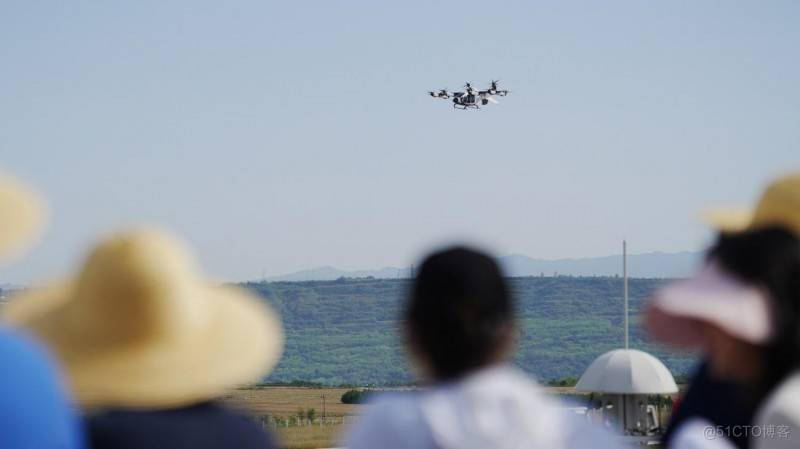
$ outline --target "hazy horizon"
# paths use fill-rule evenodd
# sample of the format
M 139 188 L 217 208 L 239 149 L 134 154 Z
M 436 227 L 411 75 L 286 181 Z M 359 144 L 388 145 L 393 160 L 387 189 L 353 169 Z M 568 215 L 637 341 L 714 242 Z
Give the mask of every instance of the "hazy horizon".
M 268 4 L 251 0 L 229 4 L 184 1 L 107 4 L 84 1 L 50 4 L 13 1 L 0 4 L 0 50 L 5 66 L 0 73 L 0 171 L 15 174 L 36 186 L 52 205 L 52 220 L 40 243 L 27 256 L 0 270 L 0 283 L 20 283 L 70 274 L 99 235 L 135 224 L 154 224 L 182 235 L 195 250 L 206 272 L 220 280 L 247 280 L 328 265 L 347 270 L 414 264 L 429 249 L 453 242 L 471 243 L 499 255 L 519 253 L 535 258 L 554 259 L 618 255 L 621 240 L 628 239 L 630 253 L 700 251 L 713 235 L 696 217 L 708 206 L 749 205 L 771 177 L 799 167 L 800 61 L 792 56 L 800 39 L 800 2 L 776 1 L 768 4 L 715 2 L 518 2 L 489 5 L 483 2 L 380 4 L 366 1 Z M 462 112 L 426 95 L 429 90 L 458 87 L 468 80 L 481 86 L 495 78 L 512 93 L 484 110 Z
M 540 276 L 623 276 L 622 254 L 613 254 L 599 257 L 554 259 L 537 259 L 521 254 L 498 255 L 497 260 L 504 276 L 511 277 Z M 656 251 L 639 254 L 628 254 L 628 273 L 631 278 L 680 278 L 688 276 L 702 263 L 703 253 L 686 251 L 670 253 Z M 251 280 L 282 281 L 332 280 L 342 277 L 357 278 L 409 278 L 415 265 L 403 267 L 394 266 L 376 267 L 357 270 L 342 270 L 334 266 L 326 265 L 293 272 L 270 276 Z
M 561 276 L 591 277 L 622 276 L 622 254 L 611 254 L 603 256 L 580 258 L 538 259 L 521 254 L 515 253 L 496 256 L 506 277 L 542 276 L 546 277 Z M 230 282 L 300 282 L 312 280 L 334 280 L 341 277 L 350 278 L 365 278 L 370 277 L 381 279 L 407 278 L 416 264 L 404 266 L 363 267 L 352 269 L 344 269 L 331 265 L 322 265 L 285 273 L 267 274 L 251 278 L 234 280 Z M 628 254 L 628 269 L 630 278 L 678 278 L 688 276 L 701 261 L 704 253 L 700 251 L 694 252 L 688 251 L 670 252 L 655 251 L 637 254 Z M 517 257 L 529 262 L 551 264 L 550 268 L 523 269 L 524 273 L 511 267 Z M 637 264 L 637 257 L 665 256 L 664 260 L 648 263 L 643 267 Z M 0 282 L 0 287 L 28 287 L 28 283 L 9 283 Z M 556 263 L 578 263 L 571 268 L 553 269 Z M 675 262 L 667 259 L 683 255 L 682 265 L 674 266 Z M 613 259 L 610 263 L 601 269 L 592 263 Z

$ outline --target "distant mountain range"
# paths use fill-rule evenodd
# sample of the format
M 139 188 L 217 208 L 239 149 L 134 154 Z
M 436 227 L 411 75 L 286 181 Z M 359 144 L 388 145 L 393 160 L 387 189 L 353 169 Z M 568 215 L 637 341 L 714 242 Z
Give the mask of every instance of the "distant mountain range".
M 535 276 L 544 274 L 546 276 L 560 275 L 583 276 L 607 276 L 622 275 L 622 255 L 587 258 L 547 260 L 535 259 L 522 255 L 511 255 L 498 259 L 507 276 Z M 682 252 L 674 253 L 652 252 L 628 256 L 628 276 L 639 278 L 678 278 L 688 276 L 702 260 L 703 252 Z
M 533 258 L 523 255 L 515 254 L 498 258 L 498 260 L 506 275 L 512 277 L 565 275 L 570 276 L 607 276 L 622 275 L 622 255 L 616 255 L 600 257 L 546 260 Z M 686 277 L 701 262 L 702 252 L 682 252 L 674 253 L 652 252 L 628 256 L 628 273 L 630 277 L 643 278 L 673 278 Z M 366 270 L 348 271 L 329 266 L 316 268 L 267 278 L 266 281 L 293 281 L 334 280 L 340 278 L 361 278 L 372 277 L 377 279 L 406 278 L 410 276 L 411 268 L 387 267 L 375 270 Z
M 387 267 L 375 270 L 362 270 L 348 271 L 329 266 L 300 271 L 284 275 L 274 276 L 266 278 L 267 281 L 288 281 L 295 282 L 300 281 L 323 280 L 335 280 L 341 278 L 363 278 L 372 277 L 378 279 L 405 278 L 409 277 L 410 269 L 408 268 Z

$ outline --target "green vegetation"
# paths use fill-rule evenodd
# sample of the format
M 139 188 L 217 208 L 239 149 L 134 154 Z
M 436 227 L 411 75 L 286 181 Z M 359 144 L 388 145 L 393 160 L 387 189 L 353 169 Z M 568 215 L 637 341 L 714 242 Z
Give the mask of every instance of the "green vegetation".
M 344 404 L 359 404 L 365 402 L 367 395 L 367 390 L 357 390 L 353 389 L 345 392 L 341 397 L 341 402 Z
M 547 385 L 553 387 L 573 387 L 578 383 L 578 378 L 570 376 L 565 378 L 559 379 L 552 379 L 546 383 Z
M 407 365 L 398 322 L 403 298 L 409 285 L 408 279 L 340 279 L 331 281 L 250 283 L 243 284 L 263 297 L 281 314 L 287 335 L 285 353 L 276 369 L 265 381 L 277 383 L 299 381 L 328 385 L 388 386 L 409 384 L 414 380 Z M 518 366 L 540 379 L 578 378 L 595 357 L 609 350 L 621 347 L 623 342 L 622 279 L 611 277 L 564 277 L 512 277 L 509 281 L 516 296 L 520 328 L 518 349 L 515 360 Z M 638 324 L 637 316 L 646 298 L 666 281 L 658 279 L 631 279 L 629 284 L 631 316 L 631 347 L 647 351 L 657 356 L 676 374 L 686 374 L 694 361 L 687 356 L 666 351 L 648 341 Z
M 372 389 L 352 389 L 343 393 L 340 400 L 342 404 L 361 404 L 365 403 L 369 401 L 372 395 L 379 394 L 387 393 L 388 391 L 384 390 Z

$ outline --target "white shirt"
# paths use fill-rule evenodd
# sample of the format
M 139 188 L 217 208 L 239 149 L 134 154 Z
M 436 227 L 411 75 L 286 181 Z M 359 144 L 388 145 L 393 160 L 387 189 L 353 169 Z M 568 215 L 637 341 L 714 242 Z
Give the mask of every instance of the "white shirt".
M 759 434 L 752 433 L 751 441 L 753 449 L 784 449 L 800 447 L 800 374 L 794 374 L 779 385 L 775 391 L 769 396 L 762 407 L 757 411 L 755 421 Z
M 346 445 L 349 449 L 527 449 L 540 448 L 545 449 L 589 448 L 604 449 L 618 447 L 613 438 L 602 430 L 591 425 L 563 408 L 560 402 L 545 395 L 539 386 L 519 370 L 509 366 L 497 366 L 482 370 L 458 382 L 439 386 L 426 391 L 393 393 L 384 395 L 371 404 L 366 413 L 347 436 Z
M 677 428 L 668 449 L 736 449 L 732 442 L 726 438 L 724 434 L 725 430 L 722 426 L 716 426 L 706 420 L 698 418 L 694 418 L 689 420 Z

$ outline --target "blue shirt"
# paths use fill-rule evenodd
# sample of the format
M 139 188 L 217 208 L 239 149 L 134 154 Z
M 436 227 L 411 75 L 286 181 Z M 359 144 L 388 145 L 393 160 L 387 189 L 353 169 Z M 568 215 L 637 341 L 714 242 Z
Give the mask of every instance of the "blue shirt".
M 65 393 L 55 365 L 48 356 L 37 344 L 25 337 L 7 330 L 0 330 L 0 448 L 31 449 L 79 449 L 84 447 L 83 431 L 74 409 Z

